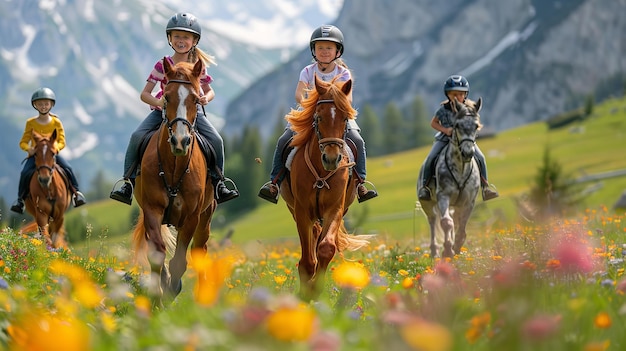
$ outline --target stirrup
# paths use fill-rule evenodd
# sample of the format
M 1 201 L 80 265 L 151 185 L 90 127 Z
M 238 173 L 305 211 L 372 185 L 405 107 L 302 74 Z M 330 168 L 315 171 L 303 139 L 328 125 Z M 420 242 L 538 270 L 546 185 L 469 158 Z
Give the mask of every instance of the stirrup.
M 275 197 L 273 197 L 264 193 L 263 193 L 262 189 L 267 185 L 272 184 L 272 183 L 273 182 L 269 181 L 262 185 L 261 189 L 258 193 L 259 197 L 272 203 L 277 204 L 280 196 L 280 187 L 278 184 L 274 184 L 278 189 L 278 191 Z
M 378 196 L 378 193 L 375 186 L 369 181 L 365 180 L 357 185 L 357 198 L 359 203 L 363 202 L 376 197 Z M 358 196 L 358 187 L 361 185 L 367 184 L 366 183 L 370 185 L 373 189 L 369 189 L 366 187 L 368 191 L 365 196 L 361 197 Z
M 485 187 L 481 189 L 481 193 L 483 201 L 486 201 L 499 197 L 499 193 L 497 189 L 494 184 L 490 184 L 488 182 Z M 490 191 L 492 187 L 494 192 L 495 190 L 495 194 L 493 196 L 485 198 L 485 191 L 486 189 L 490 189 Z
M 110 194 L 110 198 L 123 203 L 130 205 L 132 204 L 132 197 L 134 193 L 134 186 L 133 184 L 130 180 L 130 178 L 122 178 L 117 181 L 116 181 Z M 131 194 L 130 199 L 123 198 L 117 195 L 115 188 L 116 188 L 118 183 L 120 183 L 120 182 L 129 184 L 131 188 Z M 121 191 L 121 186 L 120 189 Z

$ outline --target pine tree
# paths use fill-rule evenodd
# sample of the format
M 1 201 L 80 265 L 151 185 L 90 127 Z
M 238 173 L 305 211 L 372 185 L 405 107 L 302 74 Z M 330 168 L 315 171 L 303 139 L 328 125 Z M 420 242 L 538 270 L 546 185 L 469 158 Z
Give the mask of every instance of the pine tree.
M 379 156 L 385 153 L 383 146 L 383 136 L 379 119 L 372 107 L 368 104 L 365 104 L 359 113 L 358 118 L 358 123 L 361 130 L 361 135 L 365 142 L 367 153 L 370 156 Z

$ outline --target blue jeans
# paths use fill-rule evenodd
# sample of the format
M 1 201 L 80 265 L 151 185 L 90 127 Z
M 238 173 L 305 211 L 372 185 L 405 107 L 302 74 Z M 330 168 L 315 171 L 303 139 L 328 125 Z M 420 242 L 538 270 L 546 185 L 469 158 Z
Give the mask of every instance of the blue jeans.
M 20 174 L 20 178 L 18 188 L 18 198 L 25 199 L 29 192 L 29 187 L 31 179 L 36 170 L 35 158 L 31 156 L 26 161 Z M 77 179 L 74 172 L 72 168 L 69 164 L 64 158 L 57 154 L 56 157 L 56 161 L 63 169 L 67 175 L 71 184 L 75 191 L 79 191 Z
M 140 124 L 132 134 L 126 151 L 124 165 L 124 175 L 127 175 L 134 163 L 138 161 L 140 144 L 143 137 L 152 130 L 158 129 L 163 120 L 162 111 L 158 110 L 153 110 Z M 200 134 L 206 138 L 213 147 L 216 154 L 216 165 L 222 175 L 224 171 L 224 145 L 223 140 L 217 130 L 210 122 L 203 112 L 202 108 L 199 104 L 196 119 L 196 128 Z M 220 175 L 216 174 L 214 170 L 211 170 L 211 176 L 214 180 L 221 179 Z M 130 177 L 131 178 L 136 178 L 136 170 Z
M 434 161 L 441 152 L 444 147 L 448 144 L 448 141 L 440 140 L 435 140 L 432 148 L 424 162 L 422 166 L 422 178 L 420 183 L 420 187 L 424 187 L 433 176 Z M 481 179 L 481 185 L 484 186 L 487 182 L 487 170 L 486 163 L 484 155 L 476 143 L 475 146 L 475 153 L 474 157 L 478 163 Z
M 282 153 L 288 142 L 294 134 L 289 125 L 288 125 L 283 133 L 279 138 L 273 155 L 272 168 L 269 179 L 279 185 L 283 178 L 278 176 L 284 167 L 282 157 Z M 365 143 L 357 129 L 348 129 L 347 137 L 355 143 L 357 150 L 355 170 L 360 180 L 366 180 L 366 156 Z

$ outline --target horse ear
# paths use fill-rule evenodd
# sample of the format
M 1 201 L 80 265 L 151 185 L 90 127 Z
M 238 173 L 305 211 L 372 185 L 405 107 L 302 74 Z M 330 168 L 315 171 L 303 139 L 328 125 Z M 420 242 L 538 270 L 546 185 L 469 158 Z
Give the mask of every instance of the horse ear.
M 57 129 L 54 129 L 54 130 L 51 135 L 51 137 L 50 137 L 52 141 L 56 140 L 57 136 Z
M 482 106 L 482 97 L 479 97 L 475 104 L 475 109 L 477 113 L 479 112 Z
M 33 130 L 32 132 L 32 136 L 35 141 L 36 142 L 37 142 L 42 138 L 41 134 L 40 134 L 37 132 Z
M 318 78 L 316 73 L 314 73 L 315 83 L 315 88 L 319 95 L 323 95 L 324 94 L 328 91 L 328 87 L 324 86 L 323 84 L 324 82 Z
M 350 92 L 352 89 L 352 81 L 350 78 L 349 80 L 345 82 L 341 89 L 342 91 L 346 96 L 350 94 Z
M 202 60 L 198 60 L 194 65 L 192 73 L 194 77 L 200 77 L 205 69 L 204 64 Z
M 172 66 L 167 57 L 164 57 L 163 60 L 163 65 L 164 73 L 166 74 L 172 70 Z

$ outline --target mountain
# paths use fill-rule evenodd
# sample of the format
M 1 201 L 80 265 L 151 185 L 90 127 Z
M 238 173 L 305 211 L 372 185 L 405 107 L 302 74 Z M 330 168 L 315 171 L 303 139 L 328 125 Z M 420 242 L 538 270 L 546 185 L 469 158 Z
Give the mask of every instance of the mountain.
M 130 134 L 149 111 L 146 105 L 140 101 L 139 94 L 152 67 L 159 58 L 173 53 L 165 39 L 165 25 L 173 14 L 191 6 L 197 8 L 203 29 L 199 47 L 216 57 L 218 65 L 209 69 L 217 97 L 207 108 L 215 125 L 223 126 L 222 116 L 229 100 L 258 78 L 292 55 L 294 49 L 290 46 L 263 47 L 244 42 L 206 25 L 213 22 L 209 9 L 221 7 L 235 11 L 237 6 L 247 8 L 246 22 L 239 21 L 239 28 L 255 25 L 255 12 L 269 20 L 285 24 L 291 17 L 265 16 L 273 7 L 282 7 L 288 2 L 267 4 L 263 11 L 252 1 L 229 1 L 226 7 L 220 1 L 130 0 L 96 1 L 86 0 L 46 1 L 0 1 L 0 122 L 0 146 L 5 152 L 0 154 L 0 196 L 13 200 L 16 195 L 21 160 L 26 155 L 18 147 L 26 118 L 36 114 L 30 103 L 31 93 L 40 86 L 50 86 L 56 93 L 57 103 L 52 112 L 62 117 L 69 145 L 61 154 L 69 160 L 78 174 L 82 187 L 86 189 L 97 171 L 103 169 L 108 180 L 121 176 L 124 153 Z M 310 3 L 307 9 L 314 18 L 322 18 L 323 14 L 316 3 Z M 227 23 L 229 15 L 236 16 L 235 12 L 218 12 L 220 22 Z M 261 41 L 266 34 L 248 31 L 248 37 Z
M 598 101 L 611 94 L 623 92 L 626 80 L 626 16 L 626 0 L 452 0 L 446 1 L 412 0 L 345 0 L 335 24 L 343 31 L 345 38 L 345 60 L 352 70 L 354 79 L 354 103 L 358 109 L 369 103 L 381 116 L 387 103 L 392 102 L 404 108 L 417 96 L 421 97 L 433 113 L 443 99 L 443 83 L 449 75 L 459 73 L 467 76 L 471 84 L 470 98 L 483 97 L 482 122 L 490 129 L 501 130 L 548 118 L 554 115 L 584 105 L 584 98 L 591 93 Z M 273 130 L 275 121 L 295 104 L 293 96 L 300 69 L 312 59 L 306 47 L 289 61 L 257 81 L 229 104 L 226 111 L 225 133 L 236 133 L 242 124 L 257 125 L 266 138 Z

